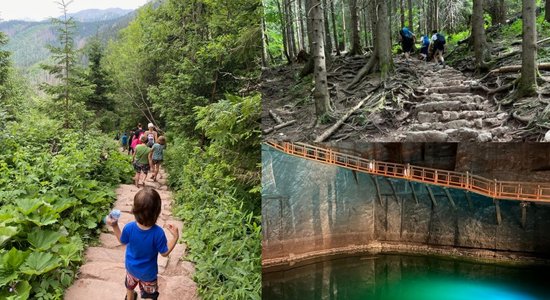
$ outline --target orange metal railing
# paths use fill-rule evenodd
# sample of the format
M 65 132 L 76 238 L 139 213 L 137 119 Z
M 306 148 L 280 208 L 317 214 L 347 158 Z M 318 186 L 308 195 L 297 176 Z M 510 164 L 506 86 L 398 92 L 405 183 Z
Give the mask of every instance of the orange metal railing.
M 371 174 L 403 179 L 446 187 L 463 189 L 492 198 L 525 201 L 550 203 L 550 183 L 516 182 L 492 180 L 467 173 L 421 167 L 408 164 L 401 164 L 377 161 L 337 152 L 333 150 L 300 143 L 279 142 L 267 141 L 268 145 L 289 154 L 327 164 L 335 165 L 349 169 Z

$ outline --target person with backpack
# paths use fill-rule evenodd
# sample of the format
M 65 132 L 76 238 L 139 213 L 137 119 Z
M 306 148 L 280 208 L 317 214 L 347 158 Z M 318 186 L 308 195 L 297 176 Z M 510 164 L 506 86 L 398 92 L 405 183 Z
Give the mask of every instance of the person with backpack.
M 148 131 L 145 131 L 144 134 L 147 138 L 147 145 L 150 149 L 157 141 L 157 133 L 154 129 L 154 127 L 153 123 L 149 123 L 148 126 Z
M 128 143 L 128 137 L 126 133 L 127 132 L 124 132 L 121 138 L 121 144 L 124 151 L 127 147 Z
M 421 58 L 423 61 L 427 61 L 429 52 L 430 40 L 429 36 L 426 34 L 422 36 L 421 41 L 421 46 L 420 50 Z
M 415 42 L 415 38 L 414 33 L 413 33 L 406 27 L 402 27 L 404 28 L 399 31 L 399 40 L 401 41 L 402 49 L 404 53 L 406 60 L 409 60 L 409 56 L 413 51 L 414 46 Z
M 432 30 L 432 39 L 433 56 L 437 65 L 441 59 L 441 63 L 443 66 L 444 69 L 445 67 L 445 62 L 443 56 L 443 55 L 445 48 L 446 41 L 444 36 L 436 30 Z

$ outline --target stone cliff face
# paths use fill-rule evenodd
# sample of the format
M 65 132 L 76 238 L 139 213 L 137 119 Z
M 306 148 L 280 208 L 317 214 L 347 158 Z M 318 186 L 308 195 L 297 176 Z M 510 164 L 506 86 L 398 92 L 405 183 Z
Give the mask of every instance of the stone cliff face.
M 263 171 L 262 184 L 263 260 L 276 259 L 331 249 L 359 246 L 380 242 L 493 250 L 522 252 L 540 256 L 550 256 L 550 206 L 529 203 L 526 210 L 527 214 L 525 229 L 522 225 L 520 202 L 499 200 L 501 223 L 497 225 L 496 208 L 493 199 L 456 189 L 448 189 L 452 202 L 443 188 L 419 183 L 373 176 L 290 156 L 264 145 L 262 150 Z M 375 181 L 379 184 L 381 198 L 378 198 Z M 432 190 L 435 201 L 429 196 L 428 187 Z M 414 199 L 411 188 L 416 192 L 418 203 Z

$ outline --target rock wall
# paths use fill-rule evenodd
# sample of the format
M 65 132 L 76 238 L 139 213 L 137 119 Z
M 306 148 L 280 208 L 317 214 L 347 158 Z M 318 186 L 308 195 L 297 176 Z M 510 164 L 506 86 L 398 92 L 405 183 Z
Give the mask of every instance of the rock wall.
M 452 202 L 447 196 L 445 190 L 441 187 L 369 175 L 288 155 L 264 145 L 262 149 L 262 198 L 263 260 L 296 256 L 322 250 L 368 245 L 377 242 L 390 242 L 437 246 L 448 246 L 464 248 L 525 252 L 540 256 L 550 256 L 550 206 L 528 204 L 525 228 L 522 227 L 520 202 L 499 200 L 502 222 L 498 225 L 496 219 L 496 208 L 493 199 L 456 189 L 448 189 Z M 375 181 L 379 183 L 381 198 L 377 196 Z M 432 190 L 435 201 L 430 198 L 428 187 Z M 418 203 L 414 199 L 411 188 L 416 192 Z

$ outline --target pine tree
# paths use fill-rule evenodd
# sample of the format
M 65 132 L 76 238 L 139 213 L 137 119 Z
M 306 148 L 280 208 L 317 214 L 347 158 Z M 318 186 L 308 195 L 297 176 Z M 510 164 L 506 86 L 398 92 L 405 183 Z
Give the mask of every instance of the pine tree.
M 110 97 L 111 89 L 111 82 L 102 66 L 103 50 L 99 39 L 95 38 L 89 42 L 88 56 L 89 60 L 88 72 L 87 77 L 88 81 L 94 85 L 93 92 L 86 100 L 86 107 L 96 112 L 96 114 L 103 110 L 112 111 L 114 110 L 114 100 Z
M 77 64 L 78 52 L 75 46 L 73 37 L 76 28 L 76 24 L 73 18 L 67 16 L 67 7 L 72 1 L 67 2 L 61 0 L 57 2 L 63 13 L 63 17 L 58 19 L 52 19 L 52 23 L 57 26 L 59 46 L 49 45 L 47 47 L 50 51 L 53 64 L 42 64 L 41 67 L 52 75 L 59 81 L 56 83 L 45 83 L 41 84 L 40 88 L 53 97 L 54 102 L 59 106 L 57 111 L 61 112 L 65 128 L 73 127 L 75 122 L 83 120 L 84 109 L 81 105 L 87 97 L 91 94 L 93 86 L 85 79 L 82 68 Z

